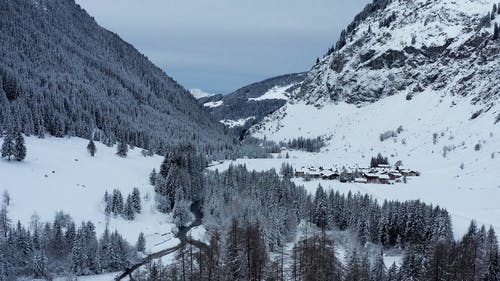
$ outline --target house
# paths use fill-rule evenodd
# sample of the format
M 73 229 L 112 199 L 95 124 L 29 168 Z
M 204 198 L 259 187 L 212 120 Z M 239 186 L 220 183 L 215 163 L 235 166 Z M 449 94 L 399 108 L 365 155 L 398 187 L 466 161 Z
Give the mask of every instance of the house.
M 389 169 L 392 167 L 388 164 L 378 164 L 378 168 Z
M 305 174 L 305 169 L 306 168 L 302 167 L 301 168 L 295 171 L 295 177 L 304 177 L 306 173 Z
M 366 183 L 368 182 L 366 178 L 355 178 L 354 181 L 356 183 Z
M 382 174 L 378 175 L 378 177 L 379 183 L 384 184 L 390 184 L 390 179 L 389 175 L 383 175 Z
M 337 179 L 339 175 L 331 170 L 325 170 L 321 172 L 322 179 L 327 180 L 333 180 Z
M 379 181 L 379 176 L 376 174 L 372 173 L 369 173 L 365 174 L 365 177 L 367 181 L 367 183 L 378 183 Z
M 395 180 L 400 178 L 404 176 L 401 173 L 393 171 L 390 171 L 388 174 L 388 175 L 391 180 Z

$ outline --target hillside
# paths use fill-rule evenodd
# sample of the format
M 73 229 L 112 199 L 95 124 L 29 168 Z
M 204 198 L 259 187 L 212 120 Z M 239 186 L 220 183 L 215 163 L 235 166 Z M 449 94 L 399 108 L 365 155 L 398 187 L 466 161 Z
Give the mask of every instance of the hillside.
M 0 62 L 0 127 L 10 118 L 28 135 L 76 136 L 90 138 L 92 134 L 99 140 L 110 144 L 120 140 L 142 147 L 159 150 L 168 144 L 188 141 L 202 145 L 220 145 L 230 143 L 230 138 L 224 134 L 222 125 L 214 121 L 211 117 L 184 88 L 152 63 L 132 46 L 113 33 L 102 28 L 87 13 L 71 0 L 60 1 L 54 0 L 35 1 L 29 0 L 7 0 L 0 3 L 0 51 L 2 58 Z
M 171 231 L 175 228 L 171 216 L 157 211 L 154 199 L 154 188 L 149 183 L 149 175 L 154 168 L 158 168 L 162 160 L 160 156 L 146 157 L 142 156 L 140 148 L 131 149 L 126 158 L 116 156 L 116 147 L 109 147 L 97 142 L 97 152 L 93 158 L 86 150 L 88 140 L 77 138 L 60 138 L 48 137 L 44 139 L 29 137 L 25 140 L 29 153 L 24 162 L 0 161 L 0 192 L 8 191 L 11 199 L 7 211 L 14 222 L 18 220 L 24 225 L 29 225 L 34 214 L 41 222 L 52 221 L 56 213 L 60 211 L 70 215 L 77 225 L 84 221 L 92 221 L 95 225 L 97 234 L 101 236 L 107 225 L 111 231 L 118 230 L 130 244 L 134 244 L 140 232 L 145 232 L 147 252 L 165 248 L 178 242 Z M 107 190 L 110 194 L 114 189 L 120 190 L 126 197 L 135 186 L 140 190 L 142 201 L 142 212 L 132 222 L 120 216 L 106 216 L 105 211 L 104 195 Z
M 484 21 L 486 14 L 491 20 L 491 1 L 419 1 L 376 1 L 367 7 L 346 30 L 335 47 L 308 74 L 300 90 L 281 108 L 250 129 L 252 136 L 278 141 L 287 141 L 300 136 L 310 138 L 322 137 L 328 144 L 318 153 L 290 154 L 290 159 L 267 160 L 268 164 L 258 160 L 253 166 L 250 161 L 241 160 L 251 167 L 279 167 L 281 162 L 290 162 L 296 167 L 313 165 L 327 167 L 368 167 L 371 158 L 379 153 L 388 157 L 391 165 L 400 160 L 406 166 L 422 172 L 422 176 L 413 182 L 400 186 L 387 186 L 353 183 L 340 184 L 334 181 L 313 181 L 303 183 L 313 188 L 318 184 L 346 192 L 350 190 L 370 194 L 379 199 L 418 199 L 445 207 L 451 212 L 458 235 L 464 233 L 470 220 L 474 219 L 485 224 L 492 224 L 498 229 L 499 210 L 496 205 L 500 184 L 495 172 L 500 168 L 498 158 L 500 143 L 499 117 L 500 113 L 498 80 L 500 75 L 499 40 L 493 36 L 493 27 L 498 15 L 488 26 Z
M 289 74 L 271 78 L 245 86 L 227 95 L 213 95 L 199 99 L 199 103 L 203 104 L 212 114 L 214 118 L 229 127 L 235 129 L 240 136 L 243 136 L 248 128 L 254 124 L 260 122 L 262 118 L 272 113 L 284 105 L 291 92 L 297 89 L 305 77 L 305 73 L 298 73 L 296 74 Z

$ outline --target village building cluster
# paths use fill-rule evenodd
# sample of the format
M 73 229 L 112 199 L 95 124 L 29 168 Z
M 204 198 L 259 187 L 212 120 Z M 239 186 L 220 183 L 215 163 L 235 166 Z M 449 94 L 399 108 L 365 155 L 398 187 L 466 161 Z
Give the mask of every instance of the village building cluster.
M 404 168 L 400 166 L 394 168 L 387 164 L 380 164 L 376 167 L 368 168 L 353 167 L 331 168 L 316 167 L 312 166 L 299 168 L 295 172 L 295 177 L 301 177 L 307 179 L 309 179 L 339 180 L 341 182 L 370 183 L 383 184 L 392 184 L 402 182 L 406 182 L 407 178 L 410 177 L 420 176 L 420 172 L 413 170 Z

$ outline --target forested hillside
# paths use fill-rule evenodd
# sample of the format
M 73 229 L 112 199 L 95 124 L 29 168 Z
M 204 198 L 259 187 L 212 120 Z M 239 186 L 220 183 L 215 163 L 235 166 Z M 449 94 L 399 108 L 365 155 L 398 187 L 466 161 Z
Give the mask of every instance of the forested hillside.
M 278 76 L 271 78 L 245 86 L 227 95 L 216 95 L 200 98 L 199 103 L 204 104 L 214 117 L 229 127 L 234 129 L 235 133 L 242 138 L 248 128 L 259 122 L 266 116 L 274 112 L 285 104 L 289 96 L 293 91 L 297 90 L 306 76 L 306 73 L 295 73 Z
M 27 135 L 77 136 L 89 138 L 94 134 L 95 139 L 108 143 L 113 143 L 118 140 L 142 147 L 160 151 L 168 144 L 190 142 L 204 147 L 211 146 L 211 151 L 232 143 L 231 139 L 224 134 L 222 125 L 214 121 L 210 116 L 185 89 L 117 35 L 101 27 L 81 8 L 72 0 L 2 0 L 0 6 L 0 128 L 10 120 Z

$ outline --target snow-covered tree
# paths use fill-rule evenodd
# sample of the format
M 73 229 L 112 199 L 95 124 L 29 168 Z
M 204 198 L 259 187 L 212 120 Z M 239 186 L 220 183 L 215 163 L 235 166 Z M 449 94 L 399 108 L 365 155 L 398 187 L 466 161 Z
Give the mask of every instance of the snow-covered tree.
M 145 250 L 145 246 L 146 242 L 145 237 L 143 232 L 141 232 L 138 237 L 138 239 L 136 245 L 136 251 L 140 252 L 144 252 Z
M 21 132 L 19 131 L 16 132 L 15 143 L 15 150 L 14 154 L 15 160 L 19 161 L 23 161 L 25 159 L 27 152 L 27 147 L 26 149 L 24 138 Z
M 141 213 L 141 197 L 139 189 L 136 187 L 134 187 L 134 188 L 131 195 L 132 197 L 132 206 L 135 213 Z
M 16 150 L 16 146 L 14 140 L 13 131 L 11 127 L 9 126 L 6 130 L 3 140 L 1 155 L 2 158 L 6 158 L 9 160 L 15 156 Z
M 87 146 L 87 149 L 89 153 L 93 158 L 97 150 L 94 142 L 91 138 Z
M 117 146 L 117 150 L 116 154 L 121 157 L 127 157 L 128 151 L 128 145 L 124 142 L 119 142 Z
M 124 205 L 122 214 L 124 215 L 122 216 L 128 220 L 133 220 L 135 217 L 135 210 L 133 204 L 132 196 L 130 195 L 128 195 L 126 201 L 125 205 Z

